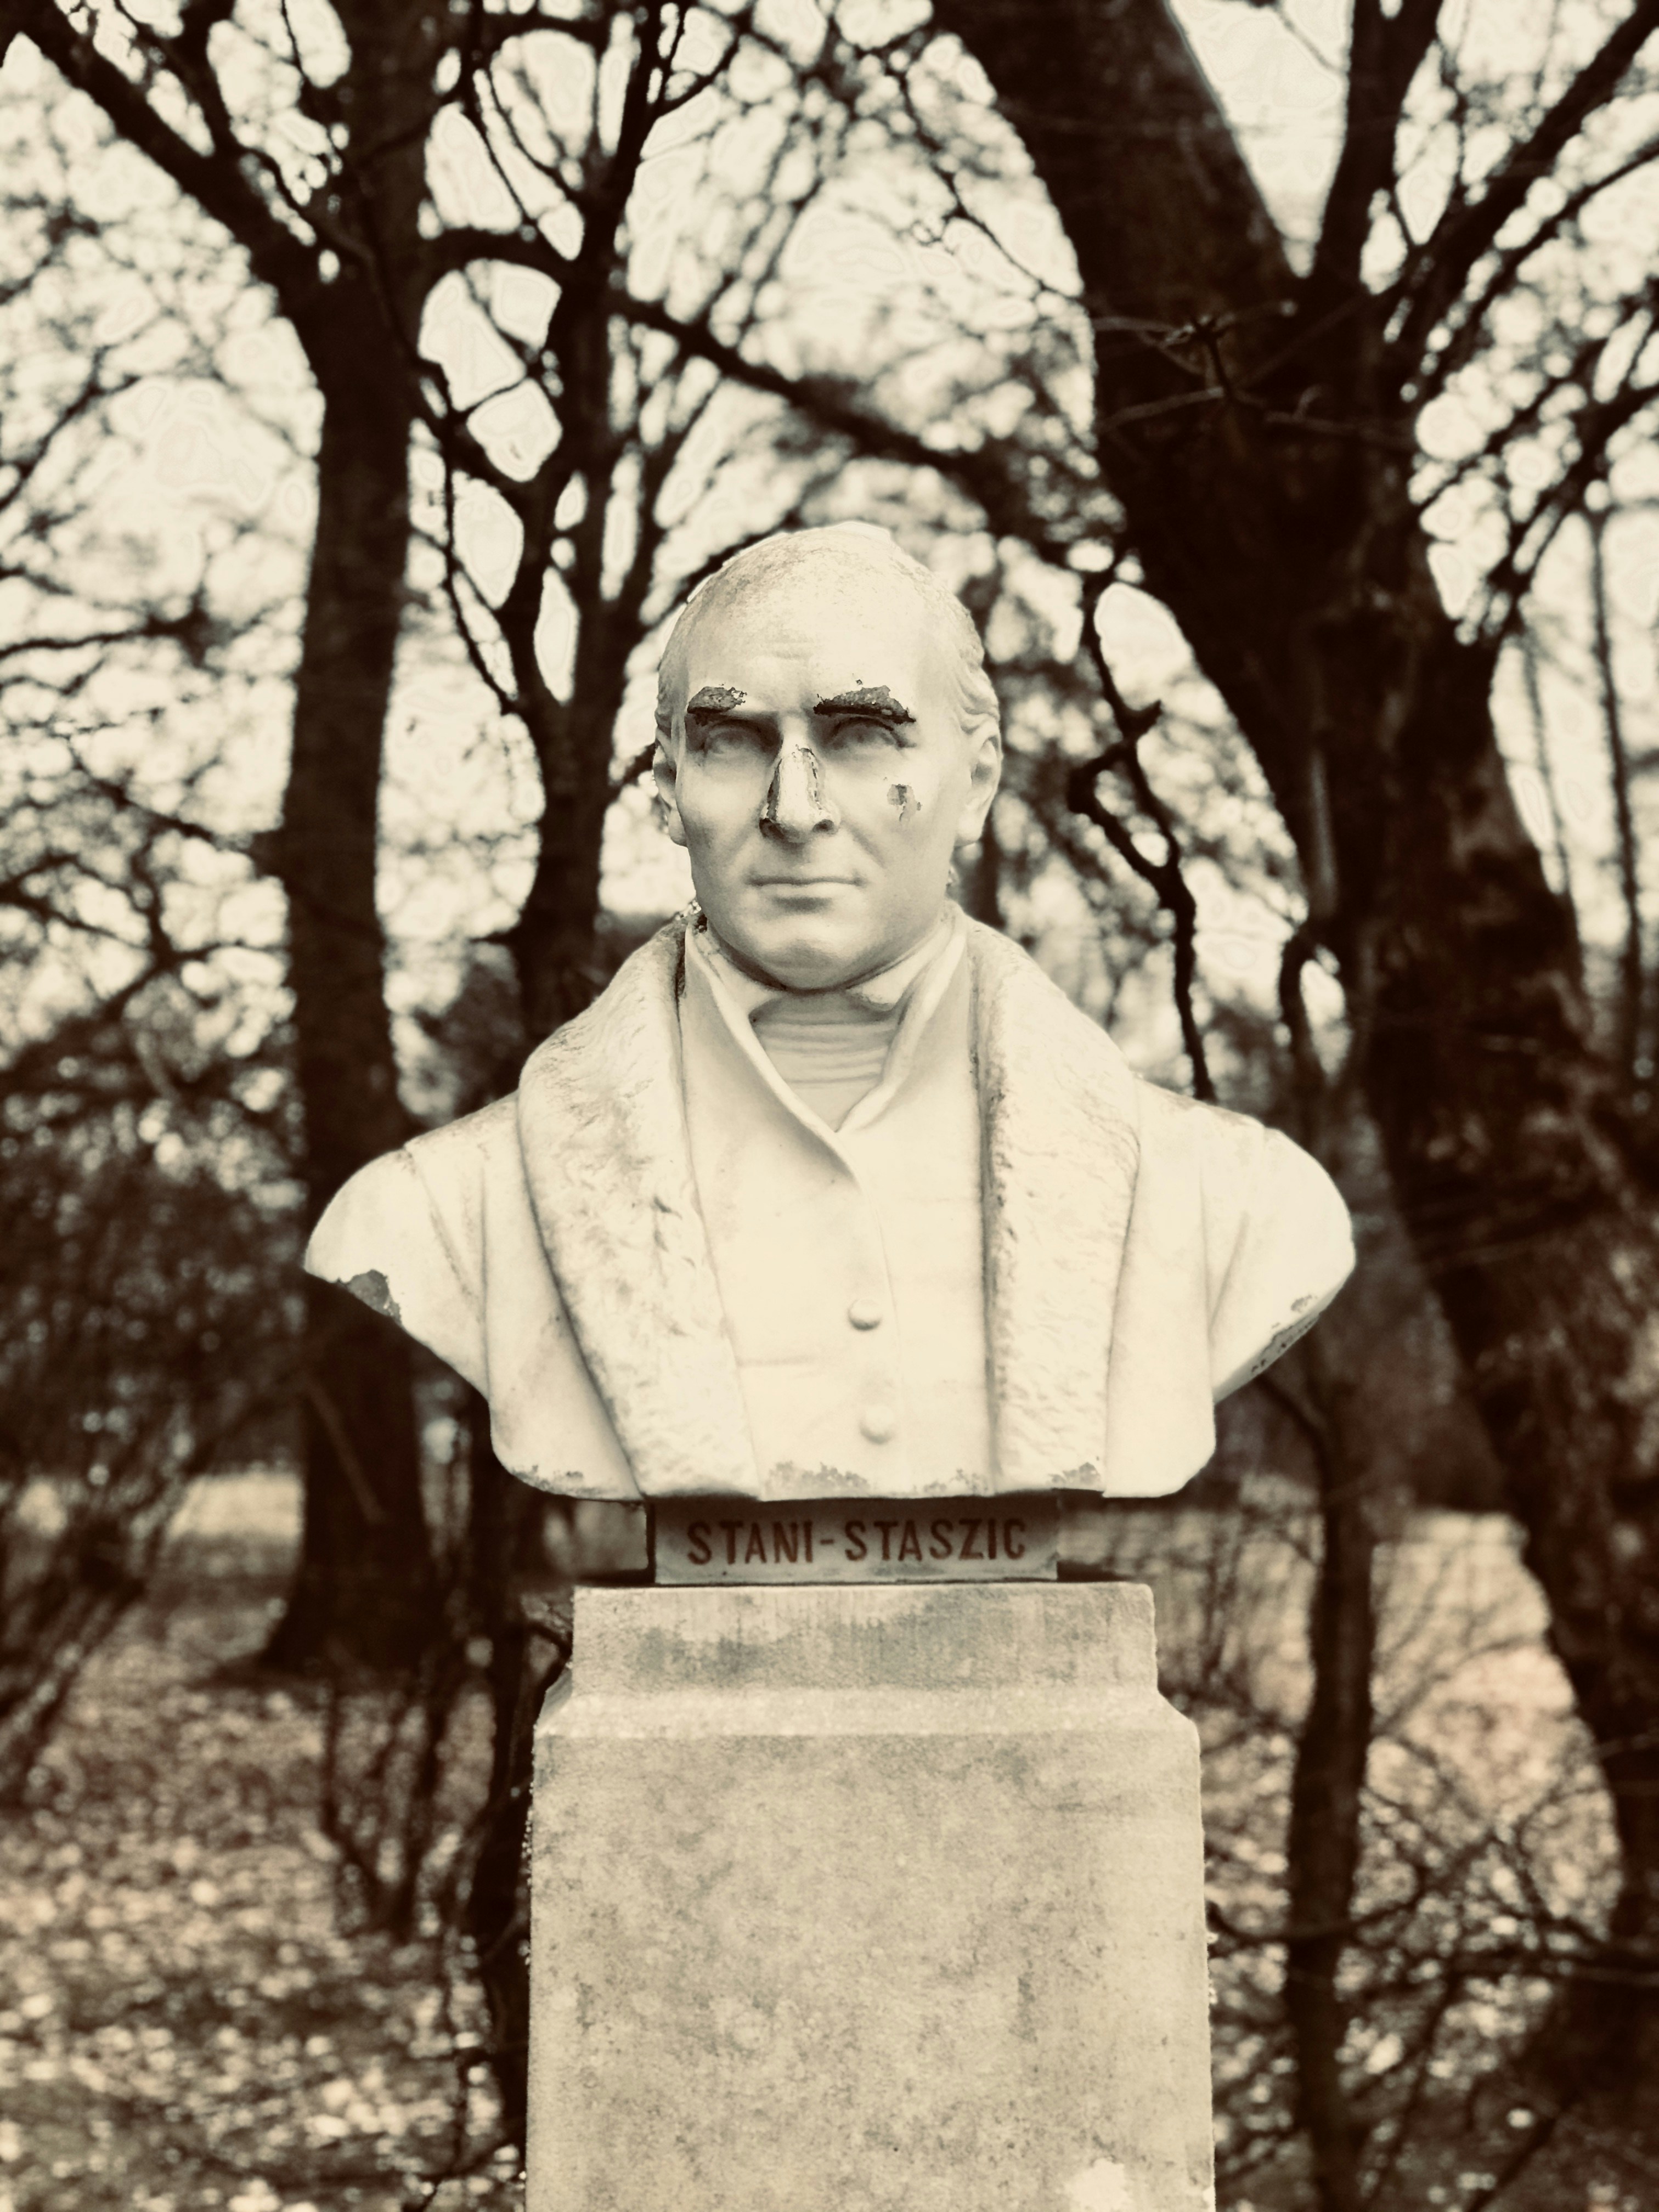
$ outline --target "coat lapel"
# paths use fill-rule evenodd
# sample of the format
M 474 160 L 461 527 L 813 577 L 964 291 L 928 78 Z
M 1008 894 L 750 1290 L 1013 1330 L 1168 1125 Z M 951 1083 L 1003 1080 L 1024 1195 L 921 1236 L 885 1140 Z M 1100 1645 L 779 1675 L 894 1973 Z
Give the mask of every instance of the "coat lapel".
M 583 1354 L 643 1492 L 757 1494 L 759 1483 L 737 1363 L 727 1333 L 692 1171 L 684 1110 L 678 1007 L 684 929 L 672 924 L 627 962 L 599 1001 L 531 1055 L 518 1091 L 520 1142 L 536 1221 Z M 1000 1488 L 1099 1487 L 1108 1423 L 1109 1352 L 1139 1154 L 1135 1083 L 1115 1046 L 1007 939 L 970 923 L 975 994 L 974 1036 L 984 1152 L 987 1337 Z
M 983 1139 L 987 1330 L 1000 1486 L 1005 1488 L 1100 1487 L 1108 1421 L 1109 1350 L 1139 1158 L 1136 1083 L 1115 1045 L 1052 984 L 1024 952 L 994 931 L 970 925 L 975 984 L 975 1035 Z
M 526 1066 L 517 1096 L 520 1145 L 536 1221 L 580 1346 L 641 1489 L 647 1495 L 693 1492 L 757 1494 L 758 1480 L 736 1358 L 724 1325 L 720 1296 L 693 1177 L 684 1110 L 678 1010 L 684 927 L 672 923 L 627 961 L 597 1002 L 538 1048 Z

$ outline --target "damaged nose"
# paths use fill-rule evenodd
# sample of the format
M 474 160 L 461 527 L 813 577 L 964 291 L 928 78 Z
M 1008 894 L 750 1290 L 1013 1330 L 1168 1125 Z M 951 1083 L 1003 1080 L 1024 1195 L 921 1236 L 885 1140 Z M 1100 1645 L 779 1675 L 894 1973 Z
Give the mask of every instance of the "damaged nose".
M 805 838 L 820 828 L 834 828 L 841 819 L 824 786 L 820 763 L 815 752 L 807 744 L 787 742 L 781 750 L 761 811 L 760 822 L 791 839 Z

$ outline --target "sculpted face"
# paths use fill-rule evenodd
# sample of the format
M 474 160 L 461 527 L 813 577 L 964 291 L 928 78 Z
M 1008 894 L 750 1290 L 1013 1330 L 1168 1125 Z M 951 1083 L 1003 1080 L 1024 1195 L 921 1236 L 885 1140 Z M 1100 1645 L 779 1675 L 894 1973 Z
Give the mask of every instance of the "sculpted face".
M 702 617 L 690 639 L 682 723 L 672 759 L 659 753 L 656 780 L 668 807 L 671 834 L 687 847 L 698 901 L 723 945 L 763 979 L 807 992 L 859 981 L 902 957 L 929 932 L 943 908 L 953 848 L 978 837 L 1000 772 L 995 738 L 968 742 L 960 726 L 954 677 L 933 636 L 937 619 L 899 572 L 804 556 L 799 564 Z

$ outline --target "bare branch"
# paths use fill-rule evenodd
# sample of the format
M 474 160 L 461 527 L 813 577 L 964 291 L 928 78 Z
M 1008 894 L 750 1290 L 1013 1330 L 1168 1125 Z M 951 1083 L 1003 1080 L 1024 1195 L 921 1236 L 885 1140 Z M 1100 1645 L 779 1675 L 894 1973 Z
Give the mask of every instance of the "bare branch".
M 1560 890 L 1577 929 L 1577 913 L 1571 857 L 1557 783 L 1549 748 L 1540 678 L 1540 648 L 1535 629 L 1529 628 L 1522 642 L 1522 670 L 1534 740 L 1534 763 L 1545 792 L 1551 821 L 1552 840 Z
M 54 0 L 5 0 L 5 15 L 0 18 L 0 37 L 25 34 L 69 83 L 88 96 L 107 118 L 117 132 L 140 150 L 247 250 L 255 275 L 272 287 L 290 309 L 308 304 L 321 283 L 315 247 L 303 242 L 279 221 L 249 179 L 244 165 L 253 157 L 240 148 L 202 155 L 167 124 L 141 91 L 70 22 Z
M 1396 383 L 1407 381 L 1418 368 L 1432 331 L 1455 304 L 1474 266 L 1540 179 L 1551 173 L 1559 155 L 1592 114 L 1613 98 L 1644 46 L 1659 26 L 1659 0 L 1638 0 L 1524 141 L 1511 149 L 1494 169 L 1479 199 L 1462 205 L 1454 198 L 1424 247 L 1420 274 L 1412 288 L 1414 296 L 1398 337 L 1389 349 Z
M 1351 32 L 1346 118 L 1342 148 L 1326 203 L 1315 264 L 1316 270 L 1346 288 L 1358 285 L 1374 198 L 1395 182 L 1395 143 L 1404 100 L 1432 40 L 1440 10 L 1440 0 L 1405 0 L 1393 17 L 1384 17 L 1379 0 L 1355 0 Z
M 1535 254 L 1572 224 L 1595 198 L 1659 158 L 1659 134 L 1655 134 L 1612 169 L 1585 181 L 1565 197 L 1560 207 L 1540 222 L 1525 238 L 1503 251 L 1478 292 L 1462 307 L 1460 321 L 1418 384 L 1417 397 L 1419 402 L 1437 395 L 1489 338 L 1488 318 L 1494 304 L 1510 291 L 1521 272 Z
M 985 512 L 988 527 L 996 534 L 1018 537 L 1043 558 L 1063 563 L 1071 543 L 1036 512 L 1016 470 L 993 443 L 962 449 L 939 447 L 864 404 L 846 380 L 818 375 L 792 376 L 749 357 L 715 334 L 704 318 L 690 322 L 673 315 L 661 302 L 641 301 L 619 289 L 612 295 L 616 312 L 631 321 L 674 337 L 689 355 L 707 361 L 732 381 L 787 404 L 823 432 L 846 439 L 862 455 L 933 471 L 974 499 Z M 1099 535 L 1084 527 L 1079 538 Z
M 1585 514 L 1590 551 L 1589 568 L 1594 657 L 1600 694 L 1614 817 L 1617 866 L 1626 925 L 1620 955 L 1614 1051 L 1626 1083 L 1634 1085 L 1641 1047 L 1644 994 L 1644 933 L 1638 831 L 1632 799 L 1631 767 L 1609 623 L 1606 559 L 1607 507 L 1603 502 L 1587 508 Z
M 1588 401 L 1575 418 L 1578 451 L 1557 482 L 1546 487 L 1525 514 L 1512 522 L 1505 555 L 1494 567 L 1489 578 L 1487 634 L 1497 641 L 1507 636 L 1519 626 L 1522 601 L 1540 562 L 1567 520 L 1583 511 L 1590 488 L 1602 474 L 1612 440 L 1650 406 L 1659 405 L 1659 380 L 1641 385 L 1633 381 L 1607 402 Z
M 1216 1097 L 1192 1000 L 1195 973 L 1196 903 L 1182 872 L 1182 848 L 1173 817 L 1153 790 L 1138 755 L 1139 742 L 1162 716 L 1161 702 L 1134 709 L 1124 700 L 1104 655 L 1096 618 L 1110 571 L 1090 579 L 1084 593 L 1084 640 L 1120 734 L 1119 744 L 1073 769 L 1066 780 L 1066 805 L 1099 829 L 1118 855 L 1154 890 L 1172 919 L 1175 999 L 1196 1097 L 1207 1103 Z M 1123 823 L 1100 803 L 1096 788 L 1100 775 L 1110 769 L 1125 775 L 1140 809 L 1154 822 L 1165 845 L 1164 860 L 1154 863 L 1143 854 Z

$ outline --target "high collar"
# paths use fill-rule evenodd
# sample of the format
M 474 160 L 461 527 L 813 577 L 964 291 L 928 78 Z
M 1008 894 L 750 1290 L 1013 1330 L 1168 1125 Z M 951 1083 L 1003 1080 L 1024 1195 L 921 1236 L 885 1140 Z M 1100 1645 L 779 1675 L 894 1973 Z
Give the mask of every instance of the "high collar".
M 833 994 L 872 1015 L 885 1015 L 902 1006 L 898 1026 L 880 1077 L 840 1121 L 839 1129 L 853 1133 L 880 1117 L 905 1084 L 927 1030 L 936 1015 L 964 954 L 964 921 L 960 909 L 951 906 L 921 945 L 875 976 Z M 755 1023 L 798 995 L 758 981 L 734 965 L 711 932 L 688 927 L 684 941 L 685 981 L 705 988 L 745 1060 L 757 1079 L 817 1136 L 830 1134 L 827 1125 L 779 1074 L 757 1039 Z

